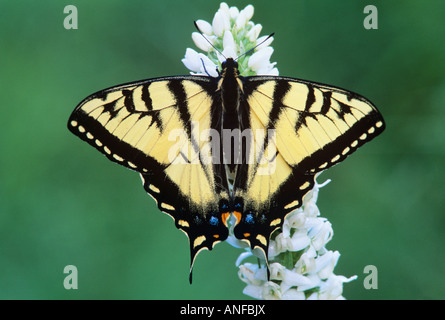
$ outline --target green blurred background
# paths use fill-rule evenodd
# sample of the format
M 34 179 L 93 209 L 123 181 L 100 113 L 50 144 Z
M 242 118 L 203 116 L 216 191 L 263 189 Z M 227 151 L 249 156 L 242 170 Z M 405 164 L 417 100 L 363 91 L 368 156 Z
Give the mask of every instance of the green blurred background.
M 200 254 L 195 264 L 193 285 L 188 284 L 189 252 L 187 237 L 174 227 L 172 219 L 158 211 L 153 200 L 145 193 L 137 175 L 113 163 L 69 132 L 66 127 L 67 119 L 78 102 L 91 93 L 110 86 L 151 77 L 189 73 L 181 62 L 187 47 L 192 47 L 193 20 L 200 19 L 211 21 L 220 1 L 23 1 L 0 1 L 0 133 L 0 299 L 243 299 L 243 284 L 238 278 L 234 262 L 241 251 L 224 243 Z M 344 286 L 344 296 L 349 299 L 445 299 L 445 169 L 445 29 L 443 1 L 283 1 L 256 1 L 253 21 L 263 25 L 263 35 L 275 32 L 273 61 L 277 61 L 280 74 L 336 85 L 362 94 L 374 102 L 386 119 L 387 131 L 341 164 L 322 174 L 319 181 L 329 178 L 333 181 L 321 190 L 318 203 L 322 214 L 333 224 L 335 235 L 327 248 L 342 253 L 335 272 L 346 276 L 359 275 L 357 280 Z M 79 270 L 79 290 L 64 290 L 63 267 L 74 264 Z M 373 3 L 378 9 L 378 30 L 363 29 L 364 7 Z M 64 7 L 71 4 L 78 8 L 78 30 L 63 29 Z M 363 285 L 365 265 L 375 265 L 378 269 L 378 290 L 366 290 Z M 244 8 L 250 1 L 228 1 L 229 5 Z

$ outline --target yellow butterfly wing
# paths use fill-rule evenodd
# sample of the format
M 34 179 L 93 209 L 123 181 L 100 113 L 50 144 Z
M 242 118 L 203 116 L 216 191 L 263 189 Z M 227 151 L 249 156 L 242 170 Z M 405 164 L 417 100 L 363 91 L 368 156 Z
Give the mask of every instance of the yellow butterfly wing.
M 270 234 L 281 226 L 287 214 L 302 205 L 304 195 L 313 187 L 315 174 L 326 169 L 343 160 L 365 143 L 371 140 L 382 132 L 385 126 L 382 116 L 372 103 L 360 95 L 339 88 L 292 78 L 267 76 L 244 77 L 243 88 L 245 107 L 250 109 L 250 127 L 253 133 L 255 147 L 250 152 L 251 163 L 242 166 L 235 182 L 235 197 L 243 200 L 244 212 L 238 224 L 234 229 L 236 237 L 249 243 L 252 248 L 259 247 L 267 255 Z
M 88 97 L 77 106 L 68 122 L 68 129 L 103 153 L 111 160 L 140 173 L 146 190 L 157 202 L 159 209 L 173 217 L 177 227 L 185 232 L 189 238 L 191 253 L 191 266 L 197 253 L 203 249 L 212 249 L 215 244 L 226 239 L 229 234 L 221 215 L 220 200 L 229 197 L 227 181 L 220 177 L 225 177 L 224 166 L 216 165 L 200 156 L 207 140 L 202 138 L 212 125 L 211 111 L 214 101 L 212 95 L 217 85 L 213 78 L 192 76 L 158 78 L 131 83 L 103 90 Z

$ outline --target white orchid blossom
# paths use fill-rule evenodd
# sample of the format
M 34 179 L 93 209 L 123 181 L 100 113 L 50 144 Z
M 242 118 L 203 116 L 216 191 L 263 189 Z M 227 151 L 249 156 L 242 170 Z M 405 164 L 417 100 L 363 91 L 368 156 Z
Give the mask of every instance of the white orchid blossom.
M 273 41 L 273 37 L 258 37 L 263 27 L 259 24 L 255 24 L 251 21 L 254 11 L 254 7 L 250 5 L 240 11 L 235 7 L 230 7 L 225 3 L 221 3 L 219 9 L 216 13 L 211 23 L 204 20 L 197 20 L 196 24 L 202 33 L 196 32 L 192 33 L 192 39 L 196 46 L 207 54 L 199 53 L 192 49 L 188 48 L 185 57 L 182 61 L 187 68 L 195 75 L 205 75 L 218 76 L 217 69 L 221 71 L 221 63 L 228 58 L 238 59 L 239 69 L 244 76 L 255 75 L 278 75 L 278 69 L 274 67 L 276 64 L 269 61 L 274 49 L 270 45 Z M 256 48 L 251 52 L 242 56 L 241 55 L 254 48 Z M 209 59 L 203 59 L 204 56 Z
M 281 233 L 273 234 L 270 241 L 269 252 L 270 281 L 267 281 L 267 273 L 264 261 L 261 268 L 257 264 L 249 263 L 241 264 L 243 260 L 255 254 L 248 252 L 241 254 L 236 263 L 239 268 L 239 276 L 247 285 L 243 292 L 247 295 L 259 299 L 342 299 L 343 283 L 355 280 L 356 276 L 348 278 L 334 274 L 333 272 L 340 256 L 338 251 L 327 250 L 325 246 L 332 239 L 333 231 L 330 223 L 325 218 L 319 217 L 320 213 L 316 205 L 319 189 L 327 184 L 330 180 L 322 184 L 315 183 L 314 187 L 304 198 L 302 207 L 288 214 L 283 224 Z

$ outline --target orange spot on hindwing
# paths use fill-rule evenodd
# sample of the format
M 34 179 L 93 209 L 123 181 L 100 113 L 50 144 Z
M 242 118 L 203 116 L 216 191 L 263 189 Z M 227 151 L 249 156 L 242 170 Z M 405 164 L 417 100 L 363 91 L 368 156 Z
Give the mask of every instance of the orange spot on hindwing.
M 222 213 L 221 216 L 222 221 L 227 228 L 227 221 L 230 215 L 230 212 L 224 212 L 226 213 Z

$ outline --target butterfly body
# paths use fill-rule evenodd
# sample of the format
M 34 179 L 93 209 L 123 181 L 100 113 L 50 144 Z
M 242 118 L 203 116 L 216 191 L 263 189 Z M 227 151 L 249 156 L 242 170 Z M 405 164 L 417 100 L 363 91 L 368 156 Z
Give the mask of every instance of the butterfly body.
M 96 148 L 111 160 L 140 173 L 145 190 L 156 200 L 159 209 L 173 217 L 176 227 L 185 232 L 190 241 L 191 263 L 190 274 L 197 254 L 204 249 L 211 250 L 215 244 L 225 240 L 229 236 L 228 219 L 232 214 L 235 218 L 234 236 L 253 248 L 258 248 L 267 256 L 270 234 L 282 225 L 287 214 L 302 205 L 304 195 L 313 188 L 315 174 L 343 160 L 363 144 L 384 131 L 383 118 L 374 106 L 363 97 L 339 88 L 287 77 L 265 76 L 241 77 L 235 60 L 229 58 L 224 62 L 219 76 L 175 76 L 150 79 L 105 89 L 84 99 L 73 112 L 68 122 L 68 128 L 75 134 Z

